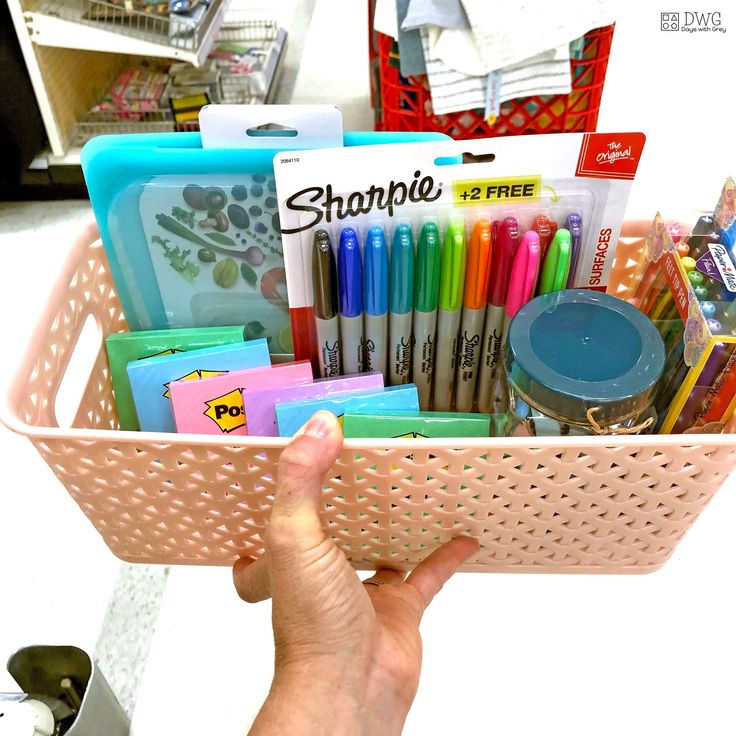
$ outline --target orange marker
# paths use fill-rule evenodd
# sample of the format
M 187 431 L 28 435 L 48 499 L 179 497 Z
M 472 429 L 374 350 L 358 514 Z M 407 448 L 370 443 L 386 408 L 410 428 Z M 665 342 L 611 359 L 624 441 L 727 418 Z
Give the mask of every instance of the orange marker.
M 457 390 L 456 411 L 467 412 L 471 410 L 477 381 L 483 338 L 483 330 L 492 257 L 492 238 L 490 221 L 483 219 L 476 222 L 472 232 L 468 251 L 458 358 L 456 381 Z

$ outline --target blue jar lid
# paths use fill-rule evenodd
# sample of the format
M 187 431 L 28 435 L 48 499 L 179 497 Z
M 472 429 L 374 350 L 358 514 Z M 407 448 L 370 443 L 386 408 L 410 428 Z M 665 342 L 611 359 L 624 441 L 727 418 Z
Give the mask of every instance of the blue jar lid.
M 663 342 L 656 328 L 646 316 L 630 304 L 609 295 L 586 290 L 576 289 L 549 293 L 535 298 L 519 310 L 510 324 L 504 363 L 510 386 L 525 400 L 544 414 L 571 423 L 588 424 L 587 410 L 597 407 L 594 417 L 600 425 L 611 425 L 635 416 L 651 405 L 655 386 L 663 370 L 665 356 Z

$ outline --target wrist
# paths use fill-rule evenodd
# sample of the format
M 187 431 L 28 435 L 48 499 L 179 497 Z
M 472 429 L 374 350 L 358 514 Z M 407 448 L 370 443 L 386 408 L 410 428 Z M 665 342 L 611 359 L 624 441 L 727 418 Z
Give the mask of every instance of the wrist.
M 371 697 L 373 689 L 364 678 L 362 684 L 358 683 L 359 673 L 355 671 L 348 673 L 327 658 L 319 661 L 293 662 L 277 666 L 270 692 L 250 732 L 250 736 L 269 736 L 273 734 L 298 734 L 302 736 L 398 736 L 402 730 L 408 708 L 396 708 L 391 705 L 392 697 Z

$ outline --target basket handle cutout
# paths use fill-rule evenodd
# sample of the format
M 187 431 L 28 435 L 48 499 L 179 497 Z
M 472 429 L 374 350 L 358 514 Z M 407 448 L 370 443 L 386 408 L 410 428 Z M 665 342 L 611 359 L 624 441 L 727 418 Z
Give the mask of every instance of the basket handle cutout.
M 59 384 L 54 401 L 54 413 L 58 427 L 65 428 L 72 427 L 96 361 L 102 348 L 103 333 L 97 318 L 92 314 L 88 314 L 79 332 L 69 361 Z

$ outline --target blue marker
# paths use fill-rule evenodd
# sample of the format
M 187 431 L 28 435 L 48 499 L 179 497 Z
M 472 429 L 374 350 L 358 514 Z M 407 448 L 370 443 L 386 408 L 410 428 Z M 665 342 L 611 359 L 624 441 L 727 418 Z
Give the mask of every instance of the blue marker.
M 565 227 L 570 233 L 571 239 L 570 269 L 567 284 L 567 288 L 574 288 L 574 282 L 576 273 L 578 266 L 578 259 L 580 255 L 582 236 L 582 216 L 578 213 L 570 213 L 567 218 Z
M 351 227 L 346 227 L 341 230 L 338 249 L 338 281 L 342 363 L 343 371 L 346 375 L 363 372 L 363 286 L 361 253 L 356 231 Z
M 388 283 L 389 279 L 388 260 L 388 251 L 382 226 L 372 226 L 369 230 L 364 249 L 364 287 L 365 309 L 364 366 L 366 371 L 379 371 L 385 374 L 386 369 L 388 319 Z
M 407 224 L 401 224 L 396 227 L 392 241 L 390 261 L 390 322 L 389 331 L 388 372 L 390 385 L 400 385 L 408 382 L 411 368 L 412 346 L 412 326 L 414 295 L 414 245 L 411 227 Z

